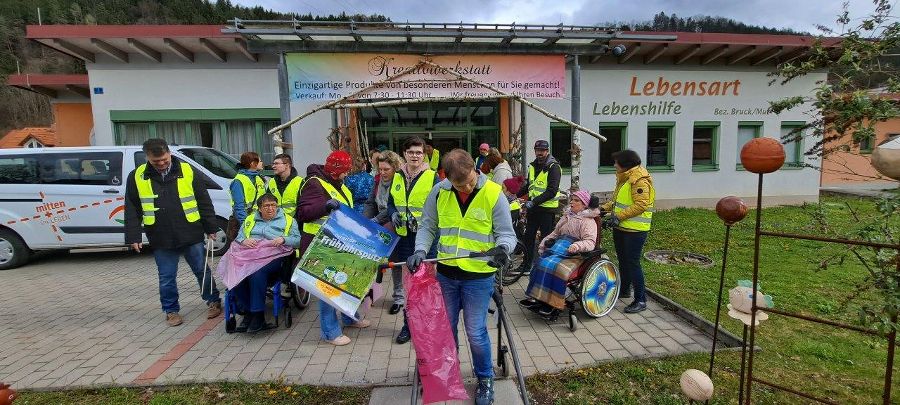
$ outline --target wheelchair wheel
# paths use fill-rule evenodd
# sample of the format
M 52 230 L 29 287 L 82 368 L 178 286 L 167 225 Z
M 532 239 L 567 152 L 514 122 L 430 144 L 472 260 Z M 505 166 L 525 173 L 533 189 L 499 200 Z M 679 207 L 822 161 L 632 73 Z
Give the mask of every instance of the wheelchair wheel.
M 291 295 L 293 303 L 297 308 L 302 310 L 308 306 L 311 298 L 310 293 L 307 291 L 294 284 L 294 288 Z
M 293 322 L 292 312 L 290 306 L 285 306 L 283 310 L 284 314 L 285 324 L 285 328 L 289 328 L 292 326 Z
M 506 355 L 508 351 L 505 347 L 501 349 L 497 361 L 500 372 L 503 377 L 509 377 L 509 369 Z
M 524 258 L 525 245 L 519 240 L 517 240 L 516 248 L 511 256 L 511 260 L 508 269 L 504 272 L 502 282 L 505 287 L 515 283 L 527 273 L 527 270 L 523 271 L 519 270 Z
M 621 281 L 617 267 L 609 260 L 601 258 L 590 265 L 589 269 L 585 273 L 582 283 L 581 298 L 581 303 L 584 310 L 588 315 L 594 318 L 598 318 L 607 314 L 613 309 L 617 300 Z

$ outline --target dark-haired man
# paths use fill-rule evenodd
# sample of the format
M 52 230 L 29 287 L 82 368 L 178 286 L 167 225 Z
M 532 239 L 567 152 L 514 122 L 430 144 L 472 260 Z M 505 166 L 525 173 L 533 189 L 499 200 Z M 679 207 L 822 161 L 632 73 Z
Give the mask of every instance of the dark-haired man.
M 521 189 L 518 196 L 523 197 L 527 195 L 528 199 L 524 204 L 526 211 L 526 220 L 527 224 L 524 239 L 525 250 L 522 263 L 519 271 L 523 272 L 531 268 L 535 247 L 536 235 L 539 230 L 542 237 L 550 233 L 554 225 L 555 214 L 558 209 L 560 196 L 559 189 L 561 170 L 559 162 L 550 154 L 548 140 L 537 140 L 534 145 L 535 160 L 528 166 L 527 181 L 526 186 Z
M 201 176 L 195 176 L 191 166 L 172 156 L 166 142 L 161 139 L 149 139 L 142 146 L 148 162 L 135 168 L 127 177 L 125 199 L 125 240 L 135 251 L 140 252 L 142 247 L 142 232 L 146 234 L 148 240 L 153 247 L 153 254 L 158 268 L 160 301 L 168 325 L 177 326 L 183 323 L 178 300 L 177 275 L 179 256 L 184 257 L 200 285 L 202 298 L 208 305 L 207 317 L 211 319 L 221 314 L 220 296 L 209 269 L 205 265 L 205 235 L 214 240 L 218 230 L 214 208 Z

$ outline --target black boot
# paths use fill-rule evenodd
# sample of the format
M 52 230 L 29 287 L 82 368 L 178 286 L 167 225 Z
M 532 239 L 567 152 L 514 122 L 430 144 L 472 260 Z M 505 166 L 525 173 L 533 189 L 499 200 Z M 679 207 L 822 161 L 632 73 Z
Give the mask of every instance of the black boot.
M 646 310 L 646 303 L 644 302 L 640 302 L 636 301 L 624 308 L 624 312 L 627 313 L 637 313 Z
M 410 341 L 411 337 L 410 331 L 407 325 L 405 323 L 400 332 L 397 336 L 395 340 L 396 344 L 404 344 Z
M 265 316 L 264 312 L 251 312 L 250 315 L 251 320 L 247 329 L 247 333 L 254 333 L 265 330 L 274 328 L 274 325 L 266 323 Z

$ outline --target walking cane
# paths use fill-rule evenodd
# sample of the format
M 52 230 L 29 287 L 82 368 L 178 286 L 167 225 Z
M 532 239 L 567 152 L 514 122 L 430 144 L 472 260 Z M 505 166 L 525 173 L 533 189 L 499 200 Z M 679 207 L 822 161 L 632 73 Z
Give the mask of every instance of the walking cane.
M 201 283 L 201 297 L 204 291 L 203 290 L 206 285 L 207 274 L 209 273 L 209 292 L 211 296 L 213 290 L 214 280 L 211 273 L 212 271 L 208 265 L 213 262 L 214 250 L 214 241 L 207 238 L 205 244 L 204 261 L 203 276 L 203 280 Z

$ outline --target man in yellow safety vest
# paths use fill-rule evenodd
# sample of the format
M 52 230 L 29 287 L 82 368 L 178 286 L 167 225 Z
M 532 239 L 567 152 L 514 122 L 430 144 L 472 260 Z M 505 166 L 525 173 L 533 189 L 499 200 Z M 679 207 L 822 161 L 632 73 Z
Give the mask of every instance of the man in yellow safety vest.
M 283 210 L 285 217 L 294 217 L 301 189 L 304 179 L 302 176 L 298 176 L 295 168 L 293 168 L 291 155 L 282 153 L 275 156 L 272 165 L 274 176 L 269 179 L 267 186 L 268 192 L 272 194 L 277 200 L 279 207 Z M 281 295 L 286 298 L 290 298 L 291 279 L 294 262 L 289 257 L 281 275 Z
M 429 168 L 424 159 L 427 146 L 426 141 L 419 137 L 410 137 L 403 142 L 403 154 L 406 161 L 395 174 L 391 183 L 390 194 L 388 205 L 395 231 L 400 238 L 389 259 L 396 262 L 403 261 L 414 252 L 418 225 L 421 220 L 425 200 L 439 179 L 435 171 Z M 401 311 L 405 303 L 405 294 L 402 283 L 402 269 L 394 268 L 392 272 L 394 302 L 389 310 L 389 314 L 396 314 Z M 395 341 L 399 344 L 404 344 L 411 339 L 407 324 L 405 322 Z
M 560 196 L 559 189 L 561 170 L 559 162 L 550 154 L 548 140 L 537 140 L 534 145 L 535 160 L 528 166 L 527 181 L 526 186 L 521 189 L 518 195 L 522 197 L 527 195 L 528 199 L 523 205 L 526 210 L 526 228 L 523 241 L 525 248 L 523 261 L 519 270 L 523 272 L 531 268 L 537 232 L 540 231 L 541 237 L 548 235 L 553 230 L 555 214 L 558 209 Z
M 220 228 L 216 220 L 214 208 L 201 176 L 196 176 L 191 165 L 171 156 L 167 143 L 161 139 L 149 139 L 142 146 L 148 162 L 139 166 L 129 174 L 126 181 L 125 204 L 125 242 L 138 252 L 143 248 L 142 233 L 146 234 L 148 241 L 153 247 L 153 253 L 158 269 L 160 301 L 168 325 L 177 326 L 183 323 L 178 300 L 177 275 L 179 257 L 183 255 L 201 287 L 201 295 L 208 308 L 207 315 L 210 320 L 222 313 L 219 292 L 216 288 L 210 270 L 204 265 L 206 250 L 204 238 L 214 239 Z
M 494 290 L 496 267 L 506 266 L 516 242 L 511 220 L 509 203 L 502 193 L 501 186 L 476 173 L 475 163 L 469 153 L 461 149 L 455 149 L 446 154 L 442 162 L 447 178 L 433 188 L 426 199 L 415 246 L 416 252 L 407 259 L 407 268 L 415 270 L 422 263 L 435 240 L 437 241 L 437 258 L 447 258 L 465 255 L 474 252 L 484 252 L 487 257 L 457 259 L 438 262 L 436 277 L 441 286 L 444 302 L 455 339 L 457 335 L 457 326 L 461 310 L 465 321 L 466 333 L 472 355 L 475 374 L 478 379 L 475 395 L 475 404 L 486 405 L 493 402 L 493 369 L 490 338 L 487 329 L 487 314 Z
M 641 159 L 636 152 L 627 149 L 612 154 L 616 171 L 616 188 L 612 199 L 603 205 L 601 210 L 612 213 L 603 222 L 604 227 L 613 228 L 613 236 L 622 280 L 619 298 L 630 298 L 631 285 L 634 287 L 634 301 L 624 309 L 624 313 L 637 313 L 646 309 L 645 286 L 644 276 L 640 261 L 642 250 L 650 229 L 655 205 L 655 191 L 650 173 L 641 165 Z

